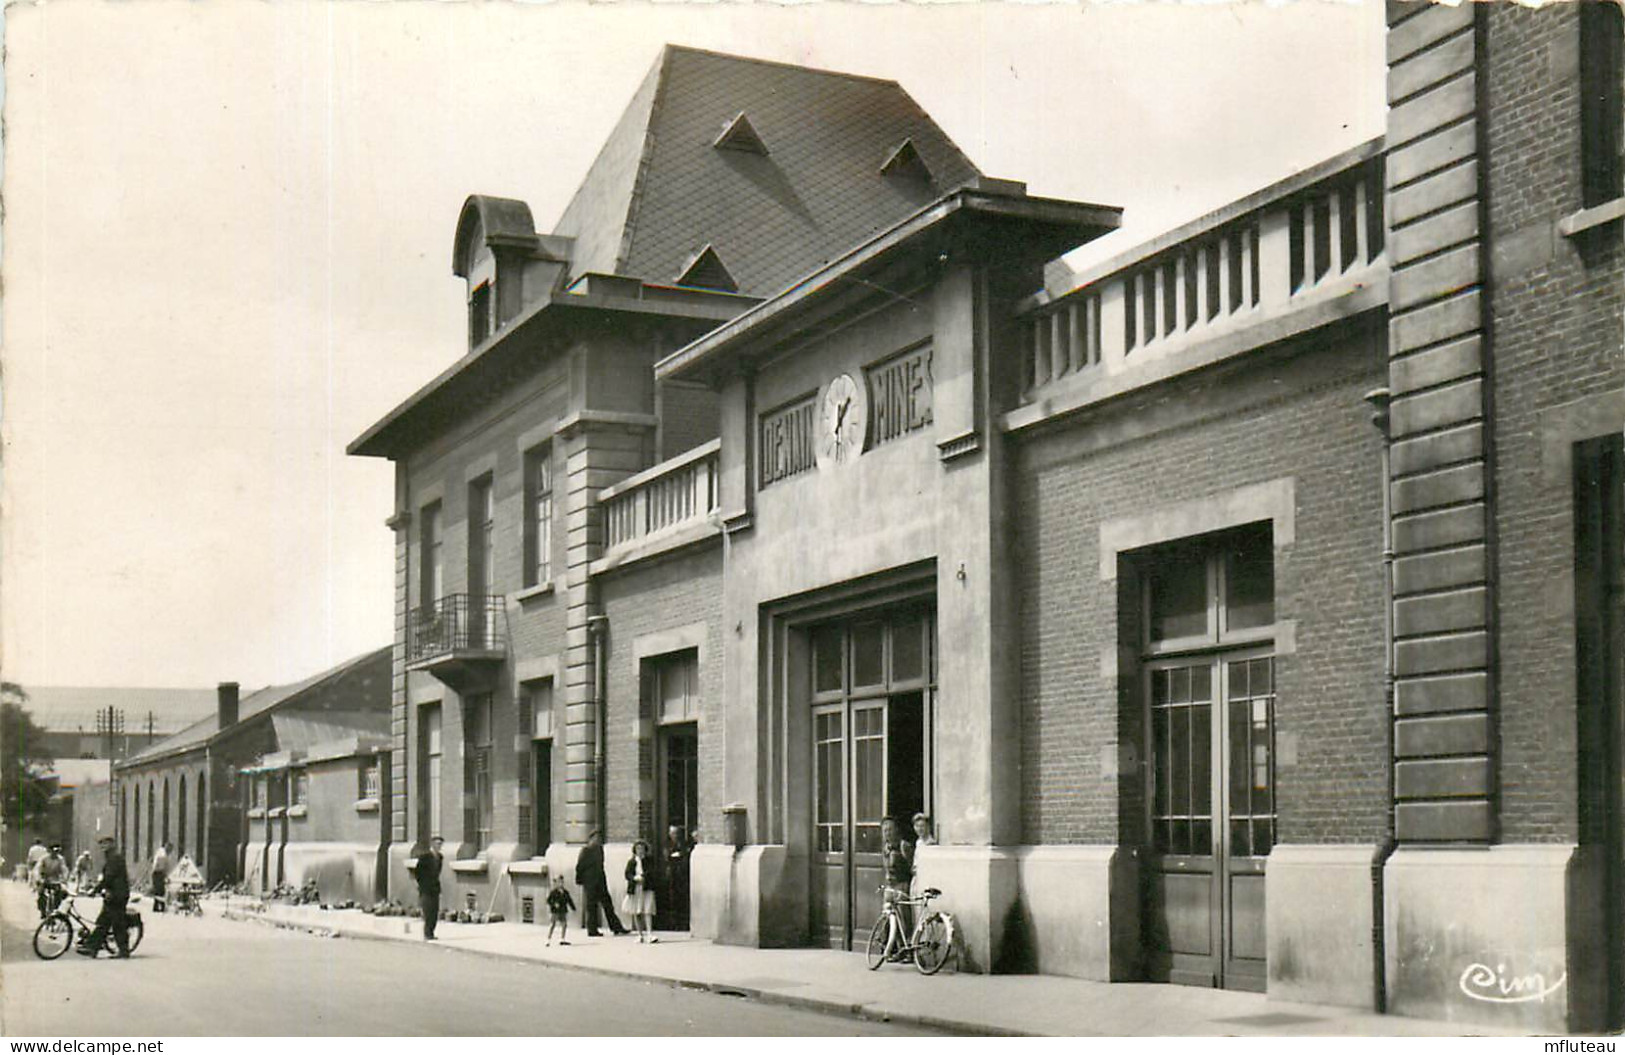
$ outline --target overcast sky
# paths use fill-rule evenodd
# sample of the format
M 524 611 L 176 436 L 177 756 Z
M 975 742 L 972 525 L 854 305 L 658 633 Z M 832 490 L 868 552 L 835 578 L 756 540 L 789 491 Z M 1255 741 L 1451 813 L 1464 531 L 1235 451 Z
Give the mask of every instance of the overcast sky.
M 1027 180 L 1031 193 L 1125 206 L 1119 249 L 1382 132 L 1382 7 L 1306 0 L 1280 5 L 713 5 L 310 2 L 49 2 L 6 7 L 0 553 L 0 672 L 26 684 L 201 686 L 234 679 L 248 687 L 296 679 L 390 640 L 392 592 L 390 463 L 345 456 L 345 444 L 464 351 L 463 285 L 450 272 L 451 241 L 460 204 L 472 191 L 525 199 L 547 231 L 665 41 L 897 79 L 989 175 Z

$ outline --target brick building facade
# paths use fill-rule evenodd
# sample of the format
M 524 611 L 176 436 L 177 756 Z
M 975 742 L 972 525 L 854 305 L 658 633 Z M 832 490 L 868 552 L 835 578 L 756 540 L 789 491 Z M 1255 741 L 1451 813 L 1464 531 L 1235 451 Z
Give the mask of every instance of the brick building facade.
M 613 867 L 631 841 L 679 828 L 700 840 L 685 864 L 695 933 L 732 943 L 861 947 L 877 904 L 881 818 L 930 814 L 937 842 L 916 852 L 918 881 L 940 887 L 963 928 L 965 967 L 1264 989 L 1276 996 L 1553 1030 L 1621 1024 L 1625 882 L 1621 680 L 1624 367 L 1619 8 L 1592 2 L 1553 10 L 1389 4 L 1389 133 L 1044 290 L 1044 263 L 1118 225 L 1116 208 L 1030 197 L 1021 184 L 983 177 L 896 85 L 669 47 L 551 234 L 539 234 L 523 202 L 471 197 L 456 228 L 453 271 L 469 283 L 470 353 L 351 445 L 397 465 L 390 890 L 400 896 L 415 846 L 444 834 L 457 893 L 511 914 L 602 828 Z

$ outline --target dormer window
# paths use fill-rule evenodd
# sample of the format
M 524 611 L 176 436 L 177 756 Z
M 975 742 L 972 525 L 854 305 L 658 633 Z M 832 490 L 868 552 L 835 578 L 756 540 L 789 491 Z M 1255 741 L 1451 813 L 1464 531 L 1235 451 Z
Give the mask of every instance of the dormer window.
M 752 153 L 765 156 L 769 151 L 745 114 L 741 112 L 728 122 L 713 143 L 713 148 Z
M 924 183 L 931 183 L 934 177 L 910 138 L 897 147 L 880 168 L 881 175 L 885 177 L 914 180 Z
M 480 345 L 492 332 L 492 285 L 486 282 L 472 291 L 469 303 L 469 344 L 471 348 Z
M 686 262 L 676 280 L 676 285 L 734 293 L 739 291 L 737 283 L 712 246 L 708 243 Z

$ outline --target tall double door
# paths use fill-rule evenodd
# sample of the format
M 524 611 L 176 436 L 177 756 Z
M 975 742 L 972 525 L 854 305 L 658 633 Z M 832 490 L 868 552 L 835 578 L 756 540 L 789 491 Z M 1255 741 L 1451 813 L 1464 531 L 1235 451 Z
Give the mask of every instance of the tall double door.
M 916 608 L 823 626 L 812 631 L 811 797 L 810 928 L 814 942 L 846 950 L 861 944 L 880 909 L 882 821 L 890 816 L 905 834 L 915 812 L 929 812 L 931 793 L 931 702 L 934 692 L 931 642 L 933 622 L 930 611 Z
M 1266 984 L 1265 863 L 1275 838 L 1274 660 L 1266 649 L 1158 661 L 1149 665 L 1152 852 L 1146 864 L 1149 973 L 1154 980 L 1262 991 Z

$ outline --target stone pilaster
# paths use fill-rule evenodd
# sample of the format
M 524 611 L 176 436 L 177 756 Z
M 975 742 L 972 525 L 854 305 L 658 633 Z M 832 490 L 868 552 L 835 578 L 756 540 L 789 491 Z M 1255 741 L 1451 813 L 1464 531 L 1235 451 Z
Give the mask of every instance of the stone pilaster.
M 1391 264 L 1389 329 L 1395 668 L 1395 757 L 1396 835 L 1403 842 L 1484 842 L 1494 838 L 1493 624 L 1487 512 L 1491 477 L 1486 433 L 1488 338 L 1485 321 L 1487 270 L 1482 228 L 1484 171 L 1479 93 L 1482 16 L 1473 5 L 1388 4 L 1387 250 Z
M 563 504 L 567 535 L 564 582 L 566 606 L 566 643 L 563 679 L 565 726 L 563 733 L 565 772 L 565 842 L 579 845 L 598 824 L 598 805 L 603 781 L 595 761 L 599 716 L 596 701 L 596 673 L 592 622 L 602 616 L 602 607 L 589 574 L 589 564 L 602 554 L 604 534 L 600 513 L 596 507 L 598 492 L 645 468 L 653 419 L 643 415 L 615 415 L 580 412 L 562 424 L 558 433 L 564 454 Z

